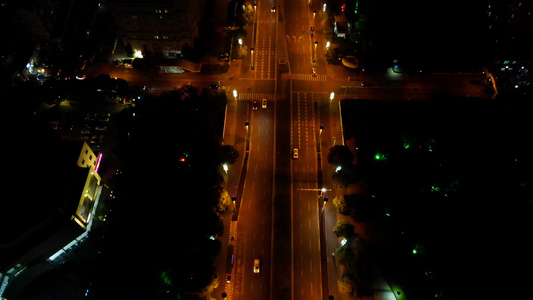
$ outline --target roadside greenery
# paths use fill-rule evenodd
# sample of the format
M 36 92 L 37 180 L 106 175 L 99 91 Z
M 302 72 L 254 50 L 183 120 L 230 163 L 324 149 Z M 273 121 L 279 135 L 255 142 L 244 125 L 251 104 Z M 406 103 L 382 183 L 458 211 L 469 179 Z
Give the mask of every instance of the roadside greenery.
M 117 191 L 121 196 L 121 204 L 114 208 L 116 216 L 109 229 L 109 250 L 105 257 L 110 269 L 109 276 L 105 276 L 98 282 L 100 288 L 107 290 L 117 285 L 138 286 L 139 294 L 152 299 L 204 299 L 219 283 L 219 278 L 215 275 L 213 263 L 221 248 L 221 242 L 216 238 L 224 233 L 223 223 L 216 211 L 224 211 L 231 200 L 221 187 L 223 179 L 220 173 L 222 162 L 233 163 L 239 154 L 234 147 L 222 146 L 215 126 L 221 122 L 213 121 L 224 116 L 225 94 L 207 91 L 201 93 L 193 86 L 188 85 L 166 93 L 159 97 L 138 101 L 134 109 L 126 110 L 119 119 L 122 123 L 115 152 L 122 162 L 121 174 L 116 181 Z M 116 277 L 117 272 L 123 275 Z

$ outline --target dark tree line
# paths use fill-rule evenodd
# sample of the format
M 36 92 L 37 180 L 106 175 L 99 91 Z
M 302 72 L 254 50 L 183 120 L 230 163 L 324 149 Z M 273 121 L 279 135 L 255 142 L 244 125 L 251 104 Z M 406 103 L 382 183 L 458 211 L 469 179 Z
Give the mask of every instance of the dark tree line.
M 120 119 L 124 124 L 116 151 L 122 163 L 122 174 L 116 177 L 118 200 L 114 205 L 115 217 L 110 222 L 107 238 L 108 247 L 103 266 L 106 275 L 99 283 L 101 292 L 122 297 L 130 295 L 136 298 L 142 295 L 152 299 L 197 299 L 201 291 L 212 282 L 214 274 L 213 262 L 220 250 L 220 241 L 211 238 L 222 234 L 224 229 L 221 220 L 215 211 L 220 195 L 222 178 L 219 173 L 220 164 L 227 159 L 228 149 L 221 146 L 213 123 L 208 120 L 219 117 L 225 99 L 209 94 L 199 95 L 199 91 L 189 85 L 177 90 L 167 93 L 161 97 L 138 102 L 135 108 L 135 117 L 131 110 L 124 111 Z

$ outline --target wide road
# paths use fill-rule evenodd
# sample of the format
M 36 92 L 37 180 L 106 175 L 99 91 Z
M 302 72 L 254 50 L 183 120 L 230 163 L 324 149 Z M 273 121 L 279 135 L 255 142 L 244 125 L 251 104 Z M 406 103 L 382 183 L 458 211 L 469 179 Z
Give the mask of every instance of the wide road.
M 274 120 L 275 101 L 274 92 L 274 85 L 276 66 L 275 44 L 276 12 L 271 12 L 272 2 L 264 0 L 257 2 L 255 43 L 254 50 L 254 66 L 249 65 L 249 70 L 239 78 L 250 88 L 239 93 L 238 101 L 249 103 L 248 116 L 249 145 L 247 168 L 237 226 L 236 253 L 236 262 L 234 271 L 233 292 L 233 299 L 242 300 L 256 299 L 261 300 L 270 299 L 271 269 L 273 186 Z M 260 259 L 260 273 L 254 273 L 254 259 Z M 262 99 L 267 99 L 266 108 L 262 106 Z M 257 101 L 257 109 L 253 109 L 252 105 L 253 101 Z M 247 34 L 253 35 L 252 29 Z
M 269 299 L 270 289 L 270 277 L 272 222 L 273 148 L 274 139 L 273 118 L 273 109 L 260 107 L 256 110 L 251 110 L 249 130 L 250 134 L 250 145 L 248 165 L 237 226 L 236 261 L 236 268 L 234 274 L 233 290 L 235 299 Z M 260 259 L 260 273 L 253 273 L 253 259 Z
M 292 227 L 293 299 L 321 299 L 322 288 L 321 283 L 321 274 L 320 255 L 318 190 L 317 179 L 317 162 L 316 155 L 317 135 L 319 128 L 317 107 L 315 103 L 321 94 L 292 92 L 291 107 L 291 143 L 293 149 L 298 149 L 298 158 L 293 159 L 291 170 L 292 176 Z
M 321 72 L 317 66 L 317 76 L 313 76 L 312 48 L 314 44 L 314 40 L 309 33 L 312 15 L 307 0 L 285 1 L 286 25 L 285 29 L 288 54 L 291 73 L 290 111 L 291 126 L 290 131 L 291 149 L 298 149 L 298 158 L 293 158 L 291 166 L 292 188 L 292 299 L 322 299 L 322 283 L 319 226 L 319 198 L 317 178 L 317 146 L 319 129 L 318 116 L 318 107 L 315 103 L 326 95 L 319 91 L 326 80 L 325 72 Z

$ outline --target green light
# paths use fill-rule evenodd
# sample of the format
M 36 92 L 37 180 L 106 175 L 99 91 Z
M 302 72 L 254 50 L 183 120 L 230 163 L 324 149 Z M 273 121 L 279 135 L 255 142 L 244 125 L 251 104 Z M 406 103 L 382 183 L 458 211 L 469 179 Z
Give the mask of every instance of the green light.
M 164 271 L 163 271 L 160 276 L 160 277 L 166 285 L 171 285 L 171 281 L 169 277 L 168 277 L 166 272 Z
M 376 161 L 377 160 L 386 160 L 386 158 L 385 154 L 380 153 L 376 153 L 374 157 Z
M 406 143 L 404 143 L 403 146 L 405 149 L 409 149 L 410 148 L 410 144 Z
M 386 213 L 386 216 L 389 217 L 391 216 L 390 213 Z
M 413 254 L 417 254 L 417 250 L 415 249 L 413 249 L 412 252 Z

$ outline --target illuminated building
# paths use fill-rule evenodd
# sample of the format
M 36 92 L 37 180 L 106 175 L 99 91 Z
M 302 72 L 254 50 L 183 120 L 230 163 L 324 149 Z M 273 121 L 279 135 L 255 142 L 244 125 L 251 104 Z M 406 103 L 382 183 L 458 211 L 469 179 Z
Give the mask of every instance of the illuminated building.
M 4 170 L 9 170 L 9 178 L 3 179 L 5 190 L 0 205 L 0 298 L 4 293 L 9 284 L 16 283 L 19 277 L 31 278 L 39 274 L 38 270 L 43 270 L 55 260 L 63 259 L 62 254 L 68 253 L 70 249 L 83 241 L 90 230 L 101 192 L 101 179 L 97 172 L 102 156 L 95 154 L 85 142 L 50 141 L 41 145 L 19 147 L 13 146 L 12 155 L 4 165 Z
M 198 0 L 158 0 L 154 1 L 138 0 L 113 0 L 111 2 L 114 18 L 117 25 L 119 39 L 126 45 L 131 46 L 132 53 L 136 57 L 160 57 L 173 58 L 181 56 L 181 52 L 184 46 L 194 47 L 194 41 L 199 35 L 199 24 L 204 8 L 204 1 Z

